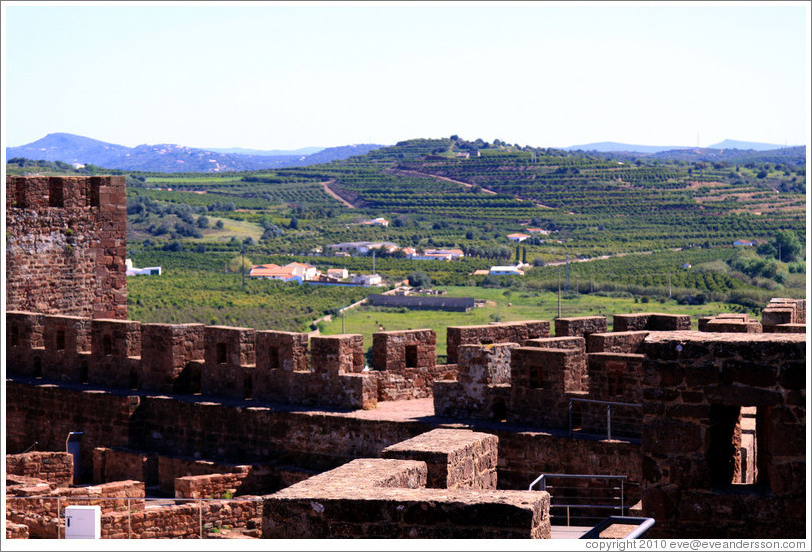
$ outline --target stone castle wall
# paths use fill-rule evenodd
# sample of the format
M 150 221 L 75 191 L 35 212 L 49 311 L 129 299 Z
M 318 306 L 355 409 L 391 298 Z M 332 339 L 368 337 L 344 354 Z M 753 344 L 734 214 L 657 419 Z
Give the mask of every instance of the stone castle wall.
M 157 456 L 164 467 L 161 486 L 166 492 L 173 488 L 170 482 L 191 470 L 188 458 L 201 458 L 215 464 L 208 469 L 226 472 L 222 465 L 275 464 L 279 477 L 286 477 L 281 466 L 293 466 L 318 472 L 333 468 L 359 457 L 378 458 L 384 448 L 435 428 L 438 422 L 373 420 L 349 413 L 295 409 L 291 411 L 212 400 L 202 401 L 193 397 L 134 395 L 113 391 L 103 391 L 66 385 L 20 383 L 10 380 L 7 384 L 7 450 L 11 452 L 26 450 L 31 435 L 37 435 L 40 450 L 62 450 L 68 431 L 83 431 L 81 443 L 81 465 L 85 480 L 102 466 L 94 455 L 96 447 L 131 450 L 132 459 L 120 461 L 111 473 L 132 478 L 158 468 L 145 466 L 150 455 Z M 544 470 L 569 473 L 626 474 L 630 480 L 630 488 L 640 487 L 640 444 L 624 441 L 612 442 L 573 438 L 540 430 L 535 432 L 507 425 L 498 427 L 486 422 L 480 429 L 499 437 L 499 487 L 507 489 L 523 489 Z M 49 416 L 49 412 L 60 412 L 60 417 Z M 188 460 L 171 460 L 183 456 Z
M 535 321 L 511 322 L 506 322 L 475 326 L 451 326 L 447 328 L 447 360 L 449 364 L 456 364 L 458 360 L 457 351 L 460 346 L 470 344 L 516 343 L 524 344 L 525 340 L 550 336 L 550 321 L 534 320 Z
M 73 455 L 66 452 L 33 451 L 24 454 L 6 455 L 6 474 L 39 479 L 58 486 L 67 486 L 73 483 L 74 475 Z
M 125 319 L 127 315 L 126 296 L 126 211 L 125 180 L 123 176 L 84 177 L 48 176 L 6 176 L 6 296 L 8 309 L 96 318 Z
M 60 381 L 168 393 L 200 393 L 211 396 L 310 406 L 322 406 L 347 409 L 374 408 L 378 400 L 399 400 L 431 397 L 435 380 L 456 378 L 456 365 L 435 365 L 436 338 L 431 330 L 374 333 L 376 357 L 382 369 L 365 370 L 362 335 L 309 336 L 303 333 L 281 332 L 196 324 L 142 324 L 136 321 L 86 318 L 15 311 L 6 313 L 9 373 Z
M 758 334 L 681 332 L 651 334 L 644 345 L 643 420 L 643 513 L 658 520 L 651 535 L 676 538 L 803 538 L 806 515 L 804 490 L 806 485 L 805 396 L 806 369 L 805 356 L 805 336 L 789 334 Z M 738 484 L 741 461 L 742 410 L 755 408 L 755 435 L 757 442 L 756 475 L 754 484 Z

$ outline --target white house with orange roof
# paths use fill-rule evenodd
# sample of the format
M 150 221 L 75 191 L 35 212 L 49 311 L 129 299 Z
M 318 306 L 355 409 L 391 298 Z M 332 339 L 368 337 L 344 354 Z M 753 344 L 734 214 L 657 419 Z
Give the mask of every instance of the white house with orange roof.
M 304 281 L 309 281 L 314 279 L 321 273 L 315 266 L 308 263 L 291 262 L 285 267 L 293 267 L 297 274 L 301 274 Z
M 506 236 L 509 239 L 517 243 L 521 242 L 529 238 L 530 238 L 530 236 L 526 234 L 520 233 L 514 233 Z
M 315 266 L 309 264 L 293 262 L 283 266 L 273 264 L 257 265 L 253 266 L 249 274 L 250 277 L 262 278 L 286 281 L 296 281 L 300 283 L 316 279 L 319 273 Z

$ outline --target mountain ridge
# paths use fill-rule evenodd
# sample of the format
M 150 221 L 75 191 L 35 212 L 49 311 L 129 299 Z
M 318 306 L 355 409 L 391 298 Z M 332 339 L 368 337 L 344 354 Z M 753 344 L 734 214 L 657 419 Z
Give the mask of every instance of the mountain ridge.
M 341 160 L 354 155 L 361 155 L 384 146 L 377 144 L 359 144 L 329 148 L 318 148 L 313 153 L 305 154 L 295 150 L 283 155 L 265 155 L 217 152 L 211 149 L 193 148 L 175 144 L 142 144 L 131 148 L 69 133 L 51 133 L 36 141 L 20 146 L 6 148 L 6 160 L 20 157 L 35 160 L 60 161 L 72 164 L 91 164 L 113 169 L 153 172 L 198 172 L 209 173 L 243 171 L 295 167 Z
M 797 147 L 793 145 L 785 145 L 760 142 L 754 142 L 725 139 L 724 141 L 704 147 L 692 146 L 652 146 L 614 142 L 608 141 L 569 146 L 561 149 L 568 151 L 596 151 L 604 153 L 620 152 L 631 153 L 659 153 L 668 151 L 689 150 L 720 150 L 731 149 L 759 151 L 765 151 Z

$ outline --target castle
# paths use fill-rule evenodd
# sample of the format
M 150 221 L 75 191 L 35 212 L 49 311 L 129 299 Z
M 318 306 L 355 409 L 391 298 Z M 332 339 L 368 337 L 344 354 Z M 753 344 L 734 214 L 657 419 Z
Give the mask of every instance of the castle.
M 126 320 L 124 177 L 8 177 L 7 182 L 6 444 L 7 460 L 6 537 L 57 537 L 63 529 L 59 510 L 67 504 L 100 504 L 103 538 L 193 538 L 204 535 L 203 523 L 243 528 L 247 534 L 267 538 L 398 537 L 439 538 L 551 538 L 556 493 L 527 489 L 540 473 L 623 477 L 626 512 L 656 519 L 648 535 L 665 538 L 805 538 L 806 350 L 805 300 L 775 299 L 763 310 L 761 322 L 733 314 L 701 319 L 693 332 L 689 316 L 652 313 L 613 316 L 613 332 L 603 316 L 447 328 L 448 364 L 436 364 L 436 336 L 431 329 L 375 333 L 372 370 L 363 369 L 363 341 L 360 335 L 311 336 L 307 334 L 194 324 L 147 324 Z M 75 455 L 63 452 L 67 435 L 81 431 L 81 448 Z M 147 495 L 175 498 L 148 508 Z

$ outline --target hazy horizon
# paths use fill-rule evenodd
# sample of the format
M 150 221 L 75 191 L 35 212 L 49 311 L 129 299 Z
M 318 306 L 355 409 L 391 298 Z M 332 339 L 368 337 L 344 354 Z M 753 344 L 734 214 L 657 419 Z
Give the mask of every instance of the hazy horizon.
M 408 138 L 440 138 L 456 134 L 465 138 L 559 148 L 605 141 L 654 146 L 703 147 L 728 139 L 803 146 L 809 143 L 809 3 L 750 4 L 478 3 L 258 3 L 230 5 L 42 5 L 4 1 L 3 144 L 12 148 L 59 131 L 122 145 L 171 143 L 198 148 L 238 148 L 280 150 L 360 144 L 391 144 Z
M 281 152 L 267 155 L 280 155 L 284 152 L 306 152 L 306 150 L 316 150 L 320 151 L 336 147 L 351 146 L 360 144 L 333 144 L 326 146 L 306 146 L 295 148 L 278 147 L 265 150 L 238 145 L 209 147 L 210 146 L 192 146 L 171 142 L 160 141 L 151 143 L 137 144 L 131 147 L 146 145 L 152 146 L 166 144 L 214 151 L 237 150 L 243 150 L 247 152 Z M 610 140 L 602 140 L 581 144 L 571 144 L 564 146 L 554 146 L 560 149 L 565 149 L 588 145 L 603 144 L 613 144 L 634 146 L 666 148 L 671 147 L 675 149 L 696 147 L 696 145 L 686 144 L 654 144 L 640 143 L 632 144 Z M 807 144 L 773 144 L 759 140 L 741 140 L 729 137 L 712 144 L 705 145 L 700 147 L 708 148 L 726 141 L 766 144 L 776 145 L 776 148 L 804 146 Z M 74 133 L 62 132 L 50 132 L 26 144 L 7 144 L 6 148 L 11 148 L 23 146 L 36 142 L 53 134 L 69 134 L 74 135 Z M 90 136 L 77 135 L 83 138 L 88 138 L 116 145 L 126 145 Z M 420 138 L 448 138 L 448 136 L 411 136 L 398 141 Z M 546 144 L 526 144 L 530 146 L 542 148 L 553 147 Z M 474 137 L 460 136 L 460 138 L 472 141 L 482 137 Z M 389 144 L 377 144 L 385 147 L 394 145 L 394 142 Z M 508 139 L 506 143 L 512 143 Z

